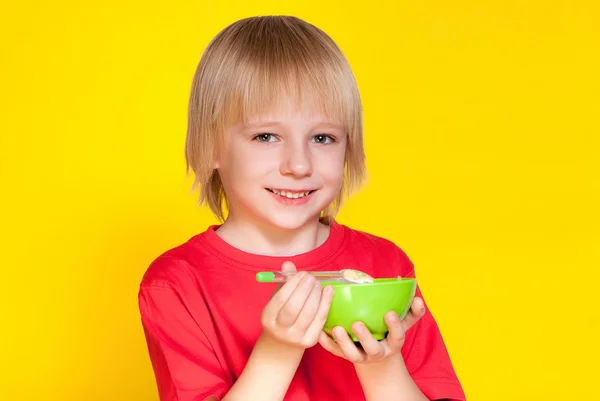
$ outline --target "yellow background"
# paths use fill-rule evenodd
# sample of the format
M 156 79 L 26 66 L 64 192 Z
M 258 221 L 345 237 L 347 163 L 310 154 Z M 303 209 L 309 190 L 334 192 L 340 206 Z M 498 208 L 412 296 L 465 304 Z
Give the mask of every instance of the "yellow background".
M 600 325 L 598 280 L 600 228 L 599 125 L 600 101 L 600 13 L 593 1 L 430 1 L 426 2 L 226 1 L 17 1 L 3 4 L 0 13 L 1 60 L 0 66 L 2 253 L 0 400 L 154 401 L 158 399 L 138 317 L 136 298 L 138 281 L 153 258 L 215 222 L 206 211 L 197 209 L 184 172 L 183 150 L 188 90 L 199 57 L 210 38 L 232 20 L 256 14 L 295 14 L 325 29 L 343 47 L 355 70 L 364 100 L 370 184 L 342 210 L 339 221 L 395 240 L 414 259 L 423 291 L 442 329 L 456 369 L 470 400 L 597 400 Z

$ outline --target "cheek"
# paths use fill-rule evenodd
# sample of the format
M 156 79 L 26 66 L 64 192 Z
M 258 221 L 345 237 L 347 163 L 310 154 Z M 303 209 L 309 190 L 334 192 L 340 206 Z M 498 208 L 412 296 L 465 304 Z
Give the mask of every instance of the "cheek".
M 343 180 L 344 172 L 344 165 L 345 161 L 344 157 L 344 153 L 338 152 L 332 153 L 328 155 L 322 159 L 320 171 L 323 178 L 327 181 L 331 183 L 340 183 L 340 186 Z
M 240 181 L 240 184 L 247 183 L 249 179 L 261 177 L 272 168 L 272 166 L 276 161 L 276 152 L 257 149 L 251 146 L 234 145 L 229 148 L 225 158 L 226 162 L 223 163 L 222 170 L 237 182 Z

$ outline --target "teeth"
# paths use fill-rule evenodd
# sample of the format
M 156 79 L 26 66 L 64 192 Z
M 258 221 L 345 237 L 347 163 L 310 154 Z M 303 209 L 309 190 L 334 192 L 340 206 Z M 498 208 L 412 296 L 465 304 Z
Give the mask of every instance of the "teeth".
M 280 196 L 285 197 L 289 199 L 296 199 L 301 198 L 309 194 L 310 191 L 302 192 L 292 192 L 283 190 L 283 191 L 275 189 L 271 189 L 272 192 Z

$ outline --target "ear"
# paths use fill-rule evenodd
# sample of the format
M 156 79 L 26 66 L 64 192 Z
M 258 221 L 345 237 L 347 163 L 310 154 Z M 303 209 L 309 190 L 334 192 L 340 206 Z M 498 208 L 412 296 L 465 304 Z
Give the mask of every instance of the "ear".
M 211 165 L 212 169 L 217 170 L 221 168 L 221 157 L 223 150 L 224 146 L 223 139 L 220 135 L 213 144 L 213 146 L 211 154 L 212 162 L 211 160 Z
M 213 152 L 211 159 L 211 168 L 215 170 L 219 169 L 221 167 L 220 158 L 218 152 Z

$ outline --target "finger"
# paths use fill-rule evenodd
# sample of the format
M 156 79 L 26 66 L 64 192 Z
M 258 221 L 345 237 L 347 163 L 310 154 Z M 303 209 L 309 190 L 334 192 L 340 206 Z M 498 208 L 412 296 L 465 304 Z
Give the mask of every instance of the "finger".
M 276 293 L 274 293 L 271 299 L 265 308 L 265 312 L 276 316 L 284 305 L 285 305 L 291 295 L 296 289 L 299 284 L 306 273 L 300 272 L 287 280 Z
M 385 314 L 385 322 L 388 327 L 389 331 L 386 340 L 387 347 L 390 353 L 395 353 L 400 351 L 404 343 L 405 339 L 405 330 L 396 312 L 392 311 Z
M 296 268 L 293 262 L 289 261 L 284 261 L 286 262 L 283 262 L 281 271 L 287 273 L 291 273 L 296 272 Z
M 281 271 L 285 273 L 294 273 L 297 271 L 295 265 L 290 261 L 285 261 L 282 265 Z M 278 283 L 275 288 L 273 295 L 279 291 L 285 283 L 286 282 L 282 283 Z
M 276 319 L 278 324 L 285 327 L 291 327 L 295 322 L 298 317 L 314 286 L 316 281 L 314 277 L 309 274 L 305 274 L 280 310 Z
M 384 346 L 378 341 L 374 338 L 366 326 L 361 322 L 356 322 L 351 326 L 352 330 L 358 339 L 364 351 L 369 358 L 374 360 L 378 360 L 383 359 L 386 355 L 386 350 Z
M 332 338 L 323 331 L 321 331 L 320 334 L 319 339 L 319 343 L 324 349 L 333 354 L 340 357 L 343 357 L 343 354 L 338 344 L 335 343 Z
M 306 337 L 314 338 L 322 331 L 328 316 L 332 301 L 334 293 L 334 289 L 331 285 L 327 285 L 321 292 L 320 300 L 317 311 L 306 333 Z
M 337 326 L 332 329 L 333 335 L 345 358 L 354 363 L 362 362 L 366 359 L 364 353 L 358 349 L 351 339 L 346 331 L 340 326 Z
M 305 302 L 294 324 L 294 327 L 303 334 L 307 331 L 307 329 L 313 321 L 317 312 L 321 298 L 322 286 L 316 279 L 308 299 Z
M 408 331 L 425 313 L 425 306 L 423 301 L 420 297 L 415 297 L 412 303 L 409 311 L 402 321 L 402 326 L 404 331 Z

